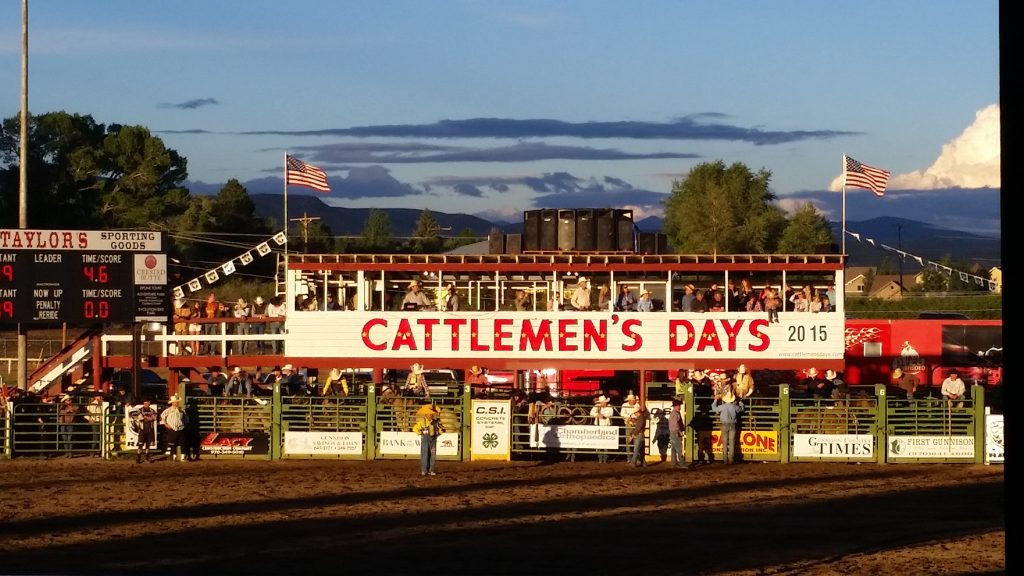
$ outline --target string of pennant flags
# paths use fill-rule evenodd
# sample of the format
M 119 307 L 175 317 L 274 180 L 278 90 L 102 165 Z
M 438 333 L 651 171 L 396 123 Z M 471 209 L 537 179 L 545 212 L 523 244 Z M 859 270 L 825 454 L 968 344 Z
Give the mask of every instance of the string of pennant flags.
M 991 279 L 953 269 L 940 263 L 922 258 L 922 257 L 882 243 L 877 243 L 874 239 L 865 237 L 863 241 L 868 243 L 875 247 L 896 253 L 900 258 L 904 260 L 909 257 L 915 260 L 923 267 L 930 267 L 939 272 L 944 273 L 948 276 L 952 276 L 953 272 L 956 272 L 960 281 L 966 283 L 973 280 L 976 286 L 984 286 L 990 291 L 995 291 L 998 287 L 996 282 Z M 861 234 L 855 232 L 845 231 L 848 235 L 861 242 Z
M 191 295 L 202 290 L 205 282 L 207 287 L 219 281 L 222 276 L 228 276 L 237 271 L 236 260 L 243 266 L 250 265 L 257 257 L 263 257 L 273 252 L 269 242 L 273 242 L 280 246 L 284 245 L 287 241 L 286 234 L 282 231 L 239 256 L 230 260 L 211 269 L 184 284 L 173 288 L 173 298 L 184 298 L 186 288 Z

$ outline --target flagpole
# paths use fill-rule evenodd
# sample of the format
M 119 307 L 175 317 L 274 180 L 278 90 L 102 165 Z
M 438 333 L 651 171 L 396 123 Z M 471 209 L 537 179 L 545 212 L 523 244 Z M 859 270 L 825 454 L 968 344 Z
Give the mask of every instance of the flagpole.
M 846 241 L 846 156 L 844 153 L 842 164 L 842 176 L 843 180 L 842 193 L 842 229 L 841 250 L 845 259 L 846 253 L 845 243 Z
M 288 154 L 286 150 L 284 157 L 284 173 L 283 177 L 284 189 L 283 200 L 284 198 L 284 208 L 283 229 L 285 236 L 285 240 L 283 252 L 284 265 L 282 273 L 282 281 L 285 287 L 285 294 L 287 294 L 287 285 L 288 279 L 287 275 L 288 269 L 288 238 L 287 234 L 288 222 L 288 179 L 287 170 L 288 172 L 287 159 Z

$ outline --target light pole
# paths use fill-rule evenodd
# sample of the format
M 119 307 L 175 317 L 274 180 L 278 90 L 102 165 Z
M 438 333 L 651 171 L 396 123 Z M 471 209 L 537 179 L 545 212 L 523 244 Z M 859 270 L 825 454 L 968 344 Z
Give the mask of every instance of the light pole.
M 902 224 L 898 224 L 898 248 L 901 252 L 899 260 L 899 271 L 901 294 L 905 291 L 904 282 L 903 269 L 903 265 L 904 257 L 902 254 Z

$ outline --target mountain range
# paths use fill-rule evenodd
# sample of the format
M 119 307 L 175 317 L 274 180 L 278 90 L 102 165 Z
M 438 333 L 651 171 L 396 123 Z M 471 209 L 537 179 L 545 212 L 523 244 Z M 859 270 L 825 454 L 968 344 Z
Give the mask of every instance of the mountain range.
M 1001 265 L 1001 241 L 999 237 L 944 228 L 906 218 L 881 217 L 862 221 L 846 221 L 846 231 L 860 235 L 860 240 L 848 235 L 846 242 L 849 266 L 877 266 L 887 261 L 896 266 L 899 254 L 881 245 L 906 252 L 905 262 L 908 271 L 921 268 L 915 257 L 938 262 L 948 257 L 953 261 L 975 264 L 986 270 Z M 337 236 L 353 236 L 362 234 L 371 209 L 334 207 L 327 205 L 318 197 L 306 195 L 291 195 L 287 212 L 294 217 L 298 214 L 317 218 Z M 455 236 L 467 230 L 482 238 L 493 232 L 516 233 L 522 232 L 522 222 L 494 222 L 473 215 L 432 211 L 432 215 L 446 236 Z M 381 209 L 389 215 L 392 231 L 396 237 L 409 236 L 415 229 L 422 209 Z M 252 194 L 256 216 L 272 219 L 279 228 L 283 212 L 283 197 L 279 194 Z M 662 231 L 662 219 L 652 216 L 636 222 L 638 230 L 648 232 Z M 831 222 L 833 238 L 841 238 L 841 222 Z

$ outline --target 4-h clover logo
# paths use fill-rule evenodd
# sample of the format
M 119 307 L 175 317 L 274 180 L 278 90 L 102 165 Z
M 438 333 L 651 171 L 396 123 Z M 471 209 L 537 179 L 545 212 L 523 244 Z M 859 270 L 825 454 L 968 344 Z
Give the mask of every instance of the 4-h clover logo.
M 487 433 L 482 436 L 482 443 L 483 447 L 491 449 L 498 447 L 498 437 L 496 433 Z

